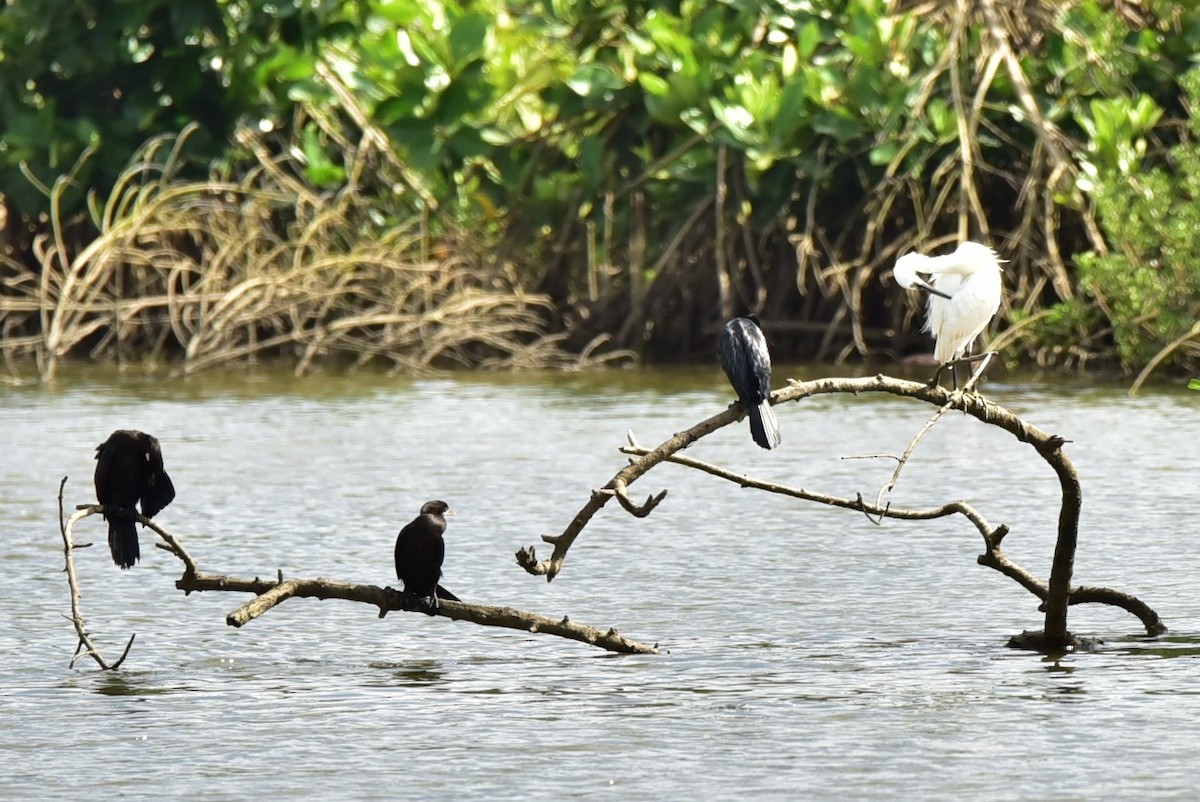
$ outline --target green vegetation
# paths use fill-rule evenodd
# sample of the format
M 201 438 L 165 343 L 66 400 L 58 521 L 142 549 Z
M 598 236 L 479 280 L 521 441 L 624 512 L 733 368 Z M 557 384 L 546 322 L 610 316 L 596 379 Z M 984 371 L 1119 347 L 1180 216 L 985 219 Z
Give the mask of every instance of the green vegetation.
M 317 3 L 208 0 L 181 9 L 162 0 L 50 1 L 9 5 L 0 15 L 0 172 L 9 249 L 1 254 L 8 296 L 32 291 L 66 262 L 88 275 L 111 226 L 95 199 L 142 181 L 125 167 L 147 139 L 197 125 L 184 148 L 150 148 L 150 161 L 172 156 L 171 180 L 249 186 L 267 165 L 280 165 L 289 179 L 271 190 L 291 197 L 268 220 L 303 218 L 305 198 L 351 197 L 356 211 L 333 238 L 341 252 L 404 239 L 413 231 L 437 264 L 462 253 L 480 287 L 538 297 L 538 325 L 512 331 L 515 344 L 561 330 L 576 351 L 601 333 L 652 358 L 709 357 L 716 323 L 747 308 L 766 319 L 778 358 L 886 358 L 927 347 L 886 271 L 908 248 L 941 249 L 962 236 L 990 240 L 1006 258 L 1008 356 L 1066 367 L 1088 364 L 1195 369 L 1200 268 L 1195 215 L 1197 129 L 1183 78 L 1200 48 L 1200 15 L 1175 2 L 931 3 L 918 6 L 875 0 L 777 0 L 762 4 L 678 2 L 572 3 L 565 0 L 367 0 Z M 115 335 L 94 328 L 65 350 L 45 341 L 46 318 L 11 302 L 0 308 L 6 330 L 41 355 L 94 352 Z M 227 247 L 213 230 L 193 269 L 215 294 L 237 288 L 208 278 L 207 255 Z M 285 354 L 299 347 L 284 315 L 271 335 Z M 187 354 L 193 340 L 178 332 L 157 348 Z M 234 352 L 253 341 L 244 329 L 225 337 Z M 388 357 L 401 368 L 415 358 L 410 343 Z M 469 347 L 461 362 L 495 357 Z M 300 235 L 286 223 L 272 229 L 278 237 Z M 89 30 L 85 48 L 70 37 Z M 53 183 L 76 165 L 73 181 Z
M 1157 115 L 1135 109 L 1122 109 L 1118 121 L 1144 120 L 1143 131 L 1127 130 L 1122 138 L 1128 152 L 1127 163 L 1109 164 L 1097 174 L 1094 196 L 1096 210 L 1112 248 L 1111 252 L 1088 252 L 1079 257 L 1080 279 L 1094 313 L 1104 317 L 1112 330 L 1117 356 L 1126 367 L 1143 370 L 1136 384 L 1163 361 L 1175 357 L 1180 363 L 1193 365 L 1200 354 L 1200 116 L 1189 120 L 1189 138 L 1166 151 L 1162 165 L 1139 169 L 1138 150 L 1144 150 L 1144 139 Z M 1193 69 L 1183 80 L 1190 108 L 1200 109 L 1200 69 Z M 1139 146 L 1136 150 L 1127 147 L 1131 140 Z

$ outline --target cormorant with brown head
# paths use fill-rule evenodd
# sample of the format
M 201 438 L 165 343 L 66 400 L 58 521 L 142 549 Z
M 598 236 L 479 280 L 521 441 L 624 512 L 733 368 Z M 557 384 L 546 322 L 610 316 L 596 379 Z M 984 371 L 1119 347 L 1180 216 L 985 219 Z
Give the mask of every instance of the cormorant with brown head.
M 771 372 L 771 363 L 766 341 L 756 317 L 751 315 L 730 320 L 724 328 L 720 345 L 720 362 L 740 401 L 747 408 L 752 436 L 756 444 L 765 449 L 776 447 L 782 442 L 777 420 L 769 403 Z
M 140 553 L 136 525 L 136 506 L 140 500 L 142 515 L 150 519 L 167 506 L 175 496 L 175 489 L 164 467 L 160 445 L 155 437 L 137 430 L 116 430 L 97 448 L 94 480 L 98 503 L 104 506 L 104 517 L 108 523 L 108 541 L 113 561 L 122 569 L 130 568 L 140 559 Z
M 422 505 L 419 515 L 399 532 L 395 546 L 394 557 L 397 576 L 404 583 L 404 594 L 417 598 L 427 614 L 432 615 L 437 611 L 439 598 L 459 601 L 458 597 L 441 587 L 438 583 L 444 558 L 444 542 L 442 537 L 447 525 L 445 516 L 454 514 L 446 503 L 440 500 L 431 500 Z

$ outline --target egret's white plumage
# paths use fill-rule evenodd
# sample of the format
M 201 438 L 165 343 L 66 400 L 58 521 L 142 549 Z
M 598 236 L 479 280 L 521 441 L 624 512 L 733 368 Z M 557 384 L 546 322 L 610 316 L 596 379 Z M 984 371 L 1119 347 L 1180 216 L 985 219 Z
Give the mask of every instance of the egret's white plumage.
M 906 288 L 917 286 L 930 292 L 924 329 L 935 337 L 935 357 L 941 365 L 961 358 L 998 311 L 1002 292 L 1000 260 L 990 247 L 969 241 L 961 244 L 953 253 L 935 257 L 914 253 L 906 254 L 898 259 L 892 272 L 897 283 Z M 930 277 L 923 281 L 922 275 Z

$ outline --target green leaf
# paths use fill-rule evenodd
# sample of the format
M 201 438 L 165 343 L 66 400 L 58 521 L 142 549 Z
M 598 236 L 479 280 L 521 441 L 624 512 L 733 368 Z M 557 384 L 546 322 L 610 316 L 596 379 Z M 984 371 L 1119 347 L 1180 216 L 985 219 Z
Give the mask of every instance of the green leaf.
M 734 104 L 725 104 L 713 97 L 711 104 L 713 112 L 718 121 L 740 142 L 747 142 L 752 140 L 750 127 L 754 122 L 753 116 L 744 107 Z
M 590 135 L 581 142 L 577 162 L 582 173 L 591 187 L 598 187 L 602 185 L 603 171 L 603 157 L 604 149 L 602 139 Z
M 779 98 L 779 103 L 771 127 L 773 140 L 780 145 L 788 144 L 798 130 L 807 122 L 806 105 L 806 86 L 803 74 L 799 74 L 791 81 L 784 86 Z
M 456 126 L 465 118 L 472 116 L 472 112 L 479 110 L 483 105 L 480 99 L 473 96 L 471 91 L 472 87 L 465 80 L 453 79 L 438 98 L 436 109 L 429 117 L 436 120 L 446 126 Z
M 420 170 L 431 170 L 441 164 L 441 144 L 435 133 L 434 126 L 427 120 L 408 118 L 384 127 L 392 143 L 404 153 L 411 167 Z
M 567 81 L 568 87 L 581 96 L 588 98 L 601 97 L 608 93 L 623 88 L 625 85 L 621 78 L 610 68 L 604 65 L 595 63 L 588 63 L 580 66 L 576 71 Z
M 798 36 L 797 46 L 798 54 L 801 58 L 807 60 L 812 57 L 821 41 L 821 33 L 818 23 L 814 20 L 810 20 L 801 29 Z
M 902 143 L 895 141 L 890 141 L 876 147 L 869 152 L 868 157 L 870 163 L 877 166 L 882 166 L 889 165 L 900 151 L 902 147 Z
M 423 14 L 423 4 L 416 2 L 384 2 L 371 4 L 371 13 L 379 16 L 398 27 L 408 27 Z
M 638 75 L 638 81 L 644 91 L 649 94 L 659 97 L 663 97 L 667 95 L 670 87 L 667 81 L 659 76 L 651 73 L 643 72 Z
M 484 156 L 490 153 L 492 149 L 483 138 L 480 131 L 476 128 L 464 125 L 458 128 L 446 141 L 447 148 L 454 152 L 458 157 L 464 160 Z
M 1191 379 L 1187 385 L 1189 389 L 1194 390 L 1200 391 L 1200 379 Z
M 781 58 L 781 74 L 786 79 L 791 79 L 796 75 L 798 70 L 799 56 L 796 47 L 789 42 L 784 45 Z
M 302 146 L 305 158 L 305 171 L 310 181 L 319 187 L 328 188 L 342 184 L 345 179 L 345 173 L 342 167 L 330 159 L 321 144 L 318 131 L 312 127 L 305 129 L 302 136 Z
M 410 92 L 387 98 L 379 103 L 376 107 L 373 115 L 377 123 L 388 126 L 406 119 L 414 118 L 424 98 L 423 96 L 414 92 Z
M 482 53 L 490 24 L 489 17 L 481 14 L 470 14 L 455 21 L 449 37 L 452 64 L 449 65 L 453 74 L 459 71 L 469 62 L 477 57 Z

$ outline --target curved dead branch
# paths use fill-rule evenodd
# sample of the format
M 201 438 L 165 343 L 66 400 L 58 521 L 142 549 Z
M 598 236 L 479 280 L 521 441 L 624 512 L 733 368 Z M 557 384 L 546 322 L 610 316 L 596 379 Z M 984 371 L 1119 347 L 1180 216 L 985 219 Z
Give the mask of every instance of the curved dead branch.
M 137 521 L 160 536 L 164 542 L 155 545 L 174 555 L 183 563 L 184 573 L 174 584 L 186 594 L 204 591 L 239 592 L 253 593 L 256 597 L 227 615 L 226 624 L 241 627 L 289 598 L 339 599 L 369 604 L 378 608 L 380 617 L 393 610 L 424 613 L 425 609 L 408 596 L 390 587 L 349 583 L 323 578 L 284 579 L 281 571 L 272 579 L 238 577 L 202 571 L 177 538 L 150 518 L 138 514 Z M 614 627 L 606 630 L 572 622 L 567 615 L 559 619 L 506 607 L 442 600 L 436 616 L 488 626 L 553 635 L 588 644 L 611 652 L 627 654 L 659 654 L 659 648 L 622 636 Z M 71 557 L 74 548 L 73 529 L 77 522 L 89 516 L 103 513 L 103 505 L 80 505 L 70 519 L 64 521 L 62 513 L 62 488 L 66 481 L 64 476 L 59 492 L 60 520 L 72 600 L 72 615 L 80 644 L 72 663 L 83 653 L 90 654 L 104 670 L 116 669 L 125 658 L 133 641 L 132 636 L 120 659 L 110 664 L 102 657 L 90 638 L 79 608 L 79 591 Z
M 75 653 L 68 666 L 73 666 L 80 657 L 86 655 L 92 657 L 102 670 L 114 670 L 124 662 L 136 637 L 136 633 L 132 634 L 121 655 L 115 662 L 109 663 L 102 655 L 92 639 L 83 617 L 77 577 L 74 567 L 73 556 L 74 551 L 77 547 L 73 539 L 73 526 L 76 521 L 91 514 L 91 510 L 76 511 L 69 520 L 64 518 L 63 491 L 68 477 L 64 476 L 60 483 L 58 498 L 60 533 L 63 539 L 65 565 L 71 596 L 71 618 L 79 640 Z
M 722 413 L 699 423 L 684 432 L 678 433 L 642 458 L 633 460 L 604 486 L 591 494 L 589 500 L 559 535 L 542 535 L 543 541 L 554 546 L 553 556 L 539 562 L 536 557 L 535 547 L 522 548 L 516 554 L 517 563 L 532 575 L 546 575 L 548 581 L 553 580 L 561 568 L 565 555 L 576 538 L 595 514 L 611 499 L 625 494 L 626 507 L 632 514 L 637 515 L 627 495 L 627 486 L 671 455 L 687 447 L 702 437 L 745 416 L 744 409 L 735 403 Z M 645 515 L 666 496 L 665 490 L 647 502 Z
M 1040 647 L 1055 648 L 1073 645 L 1076 641 L 1067 629 L 1067 608 L 1072 604 L 1091 602 L 1113 604 L 1138 617 L 1150 635 L 1163 634 L 1167 629 L 1155 611 L 1135 597 L 1107 588 L 1070 588 L 1083 492 L 1075 468 L 1061 447 L 1068 441 L 1026 422 L 1008 410 L 972 392 L 946 390 L 940 387 L 878 375 L 860 378 L 828 378 L 805 382 L 789 381 L 789 387 L 772 392 L 771 404 L 778 405 L 821 394 L 878 392 L 914 399 L 940 407 L 939 411 L 909 445 L 891 481 L 878 496 L 876 504 L 867 504 L 859 493 L 854 499 L 817 493 L 748 477 L 690 457 L 680 456 L 679 452 L 716 430 L 741 419 L 744 410 L 737 404 L 676 434 L 654 449 L 644 448 L 629 434 L 629 445 L 620 449 L 634 458 L 599 491 L 595 491 L 561 535 L 542 537 L 555 548 L 549 559 L 538 562 L 532 547 L 517 551 L 517 562 L 530 573 L 552 579 L 561 570 L 567 551 L 591 518 L 613 497 L 626 493 L 628 485 L 662 462 L 671 462 L 700 470 L 746 487 L 792 496 L 817 503 L 859 511 L 871 517 L 922 520 L 958 514 L 967 518 L 978 530 L 985 541 L 985 551 L 977 561 L 1010 577 L 1043 601 L 1046 628 L 1036 636 Z M 1048 584 L 1009 560 L 999 546 L 1009 530 L 1005 524 L 993 529 L 978 511 L 961 500 L 925 510 L 905 509 L 881 501 L 894 486 L 903 466 L 928 428 L 950 409 L 962 411 L 984 423 L 1002 428 L 1021 442 L 1030 444 L 1055 472 L 1062 491 L 1056 547 Z
M 412 598 L 390 587 L 342 582 L 325 578 L 281 579 L 270 580 L 239 578 L 221 574 L 195 573 L 183 575 L 175 586 L 186 593 L 201 591 L 254 592 L 256 597 L 227 615 L 226 624 L 239 628 L 290 598 L 339 599 L 377 606 L 381 618 L 391 611 L 426 612 Z M 619 653 L 658 654 L 658 648 L 623 637 L 613 627 L 606 631 L 573 622 L 566 616 L 556 619 L 507 607 L 441 600 L 435 615 L 481 625 L 556 635 Z

